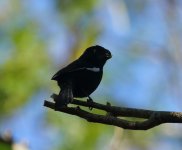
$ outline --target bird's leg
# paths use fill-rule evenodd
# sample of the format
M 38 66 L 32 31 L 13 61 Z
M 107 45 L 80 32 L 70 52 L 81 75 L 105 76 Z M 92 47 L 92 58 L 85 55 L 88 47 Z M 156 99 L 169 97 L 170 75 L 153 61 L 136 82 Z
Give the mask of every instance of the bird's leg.
M 82 92 L 86 95 L 88 95 L 87 97 L 87 99 L 88 97 L 87 102 L 89 106 L 89 110 L 92 110 L 94 108 L 92 107 L 91 106 L 93 102 L 94 102 L 92 98 L 89 96 L 86 91 L 82 89 Z
M 87 103 L 90 105 L 94 102 L 92 98 L 89 96 L 88 95 Z M 94 108 L 90 106 L 89 105 L 89 109 L 92 110 Z
M 89 96 L 88 97 L 87 102 L 91 102 L 90 103 L 94 102 L 92 98 Z

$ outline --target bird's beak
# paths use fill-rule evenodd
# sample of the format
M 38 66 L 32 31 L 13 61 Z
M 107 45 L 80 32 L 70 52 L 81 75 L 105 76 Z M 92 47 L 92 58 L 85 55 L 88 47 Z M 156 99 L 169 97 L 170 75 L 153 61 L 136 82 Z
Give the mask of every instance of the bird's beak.
M 106 58 L 108 59 L 112 58 L 112 54 L 110 53 L 106 53 Z

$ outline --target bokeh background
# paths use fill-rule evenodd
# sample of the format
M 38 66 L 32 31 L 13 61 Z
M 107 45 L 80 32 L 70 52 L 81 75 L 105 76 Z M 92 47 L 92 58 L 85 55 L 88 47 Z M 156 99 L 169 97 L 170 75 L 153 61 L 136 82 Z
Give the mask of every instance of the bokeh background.
M 147 131 L 130 131 L 111 126 L 89 123 L 77 117 L 53 111 L 43 107 L 44 100 L 49 98 L 52 93 L 59 90 L 55 82 L 50 80 L 54 73 L 59 69 L 80 56 L 85 49 L 92 45 L 100 45 L 110 50 L 114 57 L 108 61 L 104 69 L 104 76 L 102 82 L 97 90 L 92 94 L 92 98 L 96 101 L 102 103 L 110 102 L 114 105 L 128 107 L 158 110 L 173 111 L 182 111 L 182 49 L 182 0 L 66 0 L 0 0 L 0 133 L 1 137 L 0 148 L 2 150 L 23 150 L 127 150 L 181 150 L 182 144 L 182 126 L 178 124 L 166 124 Z M 2 139 L 8 140 L 10 144 L 5 144 Z

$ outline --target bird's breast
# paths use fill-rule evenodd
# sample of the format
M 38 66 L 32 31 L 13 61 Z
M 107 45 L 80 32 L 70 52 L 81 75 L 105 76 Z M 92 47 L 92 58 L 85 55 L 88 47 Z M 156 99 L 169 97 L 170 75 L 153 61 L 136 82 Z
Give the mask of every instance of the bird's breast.
M 73 78 L 73 93 L 75 97 L 85 97 L 90 95 L 98 86 L 102 78 L 103 71 L 102 70 L 98 70 L 98 68 L 87 68 L 87 69 L 83 71 L 80 73 L 74 74 L 72 80 Z

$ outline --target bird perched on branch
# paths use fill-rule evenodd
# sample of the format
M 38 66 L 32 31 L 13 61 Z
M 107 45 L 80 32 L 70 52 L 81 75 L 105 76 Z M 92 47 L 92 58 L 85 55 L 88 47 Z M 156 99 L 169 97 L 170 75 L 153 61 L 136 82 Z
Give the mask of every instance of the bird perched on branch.
M 88 101 L 92 101 L 91 97 L 90 99 L 90 94 L 95 91 L 99 84 L 102 78 L 103 72 L 103 67 L 107 60 L 111 58 L 112 56 L 110 51 L 100 46 L 96 45 L 97 46 L 92 46 L 86 49 L 84 53 L 76 60 L 64 68 L 58 71 L 52 78 L 52 80 L 56 80 L 58 84 L 58 85 L 61 89 L 59 94 L 55 100 L 56 106 L 56 108 L 59 108 L 63 106 L 67 106 L 72 101 L 74 97 L 80 98 L 85 97 L 89 97 Z

